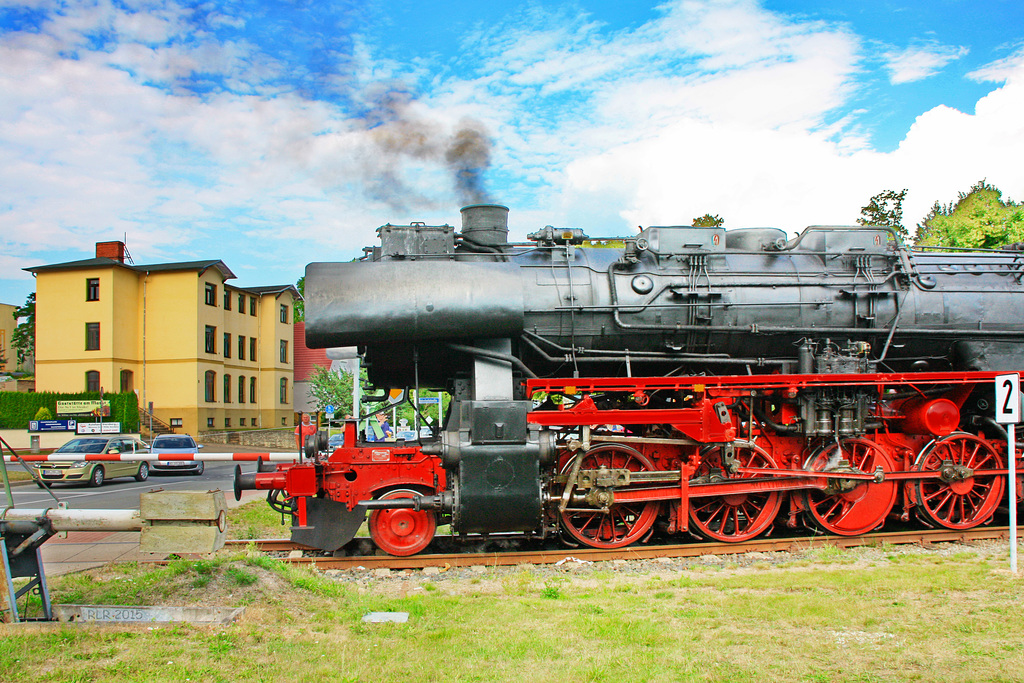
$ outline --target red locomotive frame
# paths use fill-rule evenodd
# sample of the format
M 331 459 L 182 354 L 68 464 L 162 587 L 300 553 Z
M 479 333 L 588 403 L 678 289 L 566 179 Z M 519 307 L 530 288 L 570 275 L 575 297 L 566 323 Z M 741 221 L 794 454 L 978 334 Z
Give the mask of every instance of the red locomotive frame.
M 1006 482 L 1005 439 L 993 438 L 993 426 L 961 424 L 961 410 L 970 396 L 977 400 L 993 383 L 996 372 L 931 372 L 925 373 L 532 379 L 525 382 L 526 395 L 559 395 L 562 404 L 547 403 L 529 413 L 528 422 L 557 433 L 557 457 L 544 478 L 549 493 L 545 516 L 545 529 L 559 528 L 574 541 L 593 547 L 619 547 L 647 539 L 658 522 L 667 533 L 689 532 L 711 540 L 738 543 L 769 531 L 779 520 L 792 527 L 802 522 L 828 533 L 856 535 L 877 529 L 892 515 L 907 521 L 913 515 L 927 525 L 963 530 L 988 522 L 1003 498 Z M 256 474 L 255 489 L 281 489 L 293 500 L 296 525 L 307 525 L 305 500 L 309 497 L 329 498 L 351 510 L 371 499 L 428 496 L 446 491 L 446 474 L 440 457 L 427 454 L 414 442 L 358 444 L 355 422 L 346 422 L 344 446 L 307 462 L 279 466 L 275 472 Z M 371 537 L 385 551 L 403 556 L 423 550 L 433 538 L 439 514 L 418 504 L 405 509 L 374 509 L 369 516 Z M 843 401 L 859 400 L 868 428 L 852 431 L 841 423 L 840 410 L 820 418 L 836 420 L 824 436 L 809 436 L 795 426 L 810 419 L 799 402 L 807 397 Z

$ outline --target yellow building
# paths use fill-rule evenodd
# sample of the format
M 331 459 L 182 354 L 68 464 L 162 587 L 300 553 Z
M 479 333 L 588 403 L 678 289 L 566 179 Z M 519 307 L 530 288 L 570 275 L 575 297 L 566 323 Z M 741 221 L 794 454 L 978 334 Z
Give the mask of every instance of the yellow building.
M 234 275 L 221 260 L 144 265 L 126 264 L 124 243 L 118 242 L 96 243 L 96 258 L 25 269 L 36 276 L 36 391 L 136 391 L 143 411 L 152 403 L 154 417 L 181 432 L 192 434 L 228 429 L 281 427 L 292 424 L 293 330 L 293 304 L 299 294 L 293 285 L 242 288 L 226 284 Z
M 12 305 L 4 304 L 0 304 L 0 372 L 9 372 L 17 367 L 17 351 L 13 346 L 11 341 L 14 330 L 17 325 L 17 321 L 13 318 L 13 314 L 17 307 Z

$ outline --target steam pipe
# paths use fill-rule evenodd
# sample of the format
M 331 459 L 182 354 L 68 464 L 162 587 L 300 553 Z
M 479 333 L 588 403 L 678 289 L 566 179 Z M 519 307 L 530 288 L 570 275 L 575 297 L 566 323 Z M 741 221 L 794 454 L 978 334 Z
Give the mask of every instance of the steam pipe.
M 537 379 L 537 375 L 526 366 L 521 360 L 510 354 L 505 354 L 484 349 L 460 344 L 450 343 L 446 345 L 451 349 L 458 352 L 510 363 L 526 376 L 532 379 Z

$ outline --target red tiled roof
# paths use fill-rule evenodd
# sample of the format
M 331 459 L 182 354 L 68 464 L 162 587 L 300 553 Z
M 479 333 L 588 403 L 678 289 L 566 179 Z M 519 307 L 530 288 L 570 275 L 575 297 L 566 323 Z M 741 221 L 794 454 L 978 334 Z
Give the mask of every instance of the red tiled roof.
M 294 382 L 300 382 L 308 380 L 315 366 L 331 368 L 331 360 L 327 358 L 326 349 L 310 349 L 306 347 L 304 323 L 300 322 L 293 324 L 294 372 Z

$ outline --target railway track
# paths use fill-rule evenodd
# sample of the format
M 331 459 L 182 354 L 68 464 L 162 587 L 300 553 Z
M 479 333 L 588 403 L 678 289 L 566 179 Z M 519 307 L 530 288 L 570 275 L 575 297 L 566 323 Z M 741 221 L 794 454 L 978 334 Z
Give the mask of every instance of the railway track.
M 318 569 L 386 568 L 400 570 L 433 567 L 506 566 L 525 564 L 553 564 L 568 557 L 594 562 L 618 560 L 646 560 L 658 558 L 677 558 L 707 555 L 729 555 L 756 552 L 801 551 L 823 546 L 852 547 L 881 544 L 923 544 L 1005 539 L 1009 537 L 1009 526 L 993 526 L 961 531 L 945 530 L 918 530 L 874 533 L 854 537 L 827 535 L 785 538 L 764 538 L 736 544 L 698 543 L 630 547 L 609 550 L 588 548 L 445 554 L 424 554 L 407 557 L 374 556 L 324 557 L 309 556 L 281 558 L 290 563 L 301 565 L 315 564 Z M 251 543 L 264 552 L 289 552 L 310 549 L 286 540 L 228 540 L 225 547 L 245 547 Z

